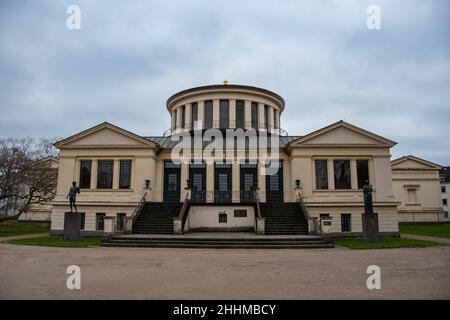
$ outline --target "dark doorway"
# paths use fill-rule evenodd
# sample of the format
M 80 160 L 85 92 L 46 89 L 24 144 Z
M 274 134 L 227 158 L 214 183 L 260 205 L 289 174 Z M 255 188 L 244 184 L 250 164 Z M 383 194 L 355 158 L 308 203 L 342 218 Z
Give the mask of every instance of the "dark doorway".
M 214 195 L 215 203 L 228 203 L 232 202 L 232 168 L 231 164 L 215 164 L 215 177 L 214 181 L 215 181 Z
M 189 180 L 192 188 L 191 193 L 191 201 L 195 203 L 206 203 L 206 166 L 204 162 L 199 164 L 191 164 L 189 168 Z
M 257 174 L 257 164 L 241 164 L 240 167 L 240 199 L 241 203 L 246 203 L 254 201 L 254 194 L 253 190 L 257 187 L 258 183 Z
M 163 202 L 180 202 L 180 165 L 175 164 L 171 162 L 164 162 L 164 187 Z
M 272 175 L 266 175 L 266 202 L 273 203 L 282 203 L 284 199 L 283 196 L 283 162 L 279 160 L 279 167 L 278 172 Z

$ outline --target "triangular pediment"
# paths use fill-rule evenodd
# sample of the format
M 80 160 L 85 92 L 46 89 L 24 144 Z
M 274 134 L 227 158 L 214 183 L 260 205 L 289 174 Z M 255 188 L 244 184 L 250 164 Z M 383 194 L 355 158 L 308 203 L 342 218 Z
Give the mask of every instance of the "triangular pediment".
M 106 122 L 91 128 L 60 141 L 54 145 L 58 148 L 72 148 L 107 147 L 132 147 L 136 148 L 143 147 L 149 148 L 156 147 L 155 143 L 148 140 L 128 131 Z
M 392 141 L 360 128 L 352 125 L 343 121 L 341 121 L 321 129 L 307 135 L 290 143 L 290 147 L 313 146 L 357 146 L 390 147 L 396 144 Z
M 410 156 L 405 156 L 398 159 L 396 159 L 391 162 L 393 171 L 394 170 L 440 170 L 441 166 L 438 165 L 423 159 L 414 156 L 408 155 Z

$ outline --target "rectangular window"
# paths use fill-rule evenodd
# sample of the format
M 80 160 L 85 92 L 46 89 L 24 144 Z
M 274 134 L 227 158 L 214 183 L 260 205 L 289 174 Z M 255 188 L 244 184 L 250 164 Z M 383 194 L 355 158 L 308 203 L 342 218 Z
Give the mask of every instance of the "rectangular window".
M 119 188 L 122 189 L 130 189 L 131 187 L 131 171 L 132 161 L 130 160 L 122 160 L 120 161 Z
M 315 160 L 315 167 L 316 185 L 316 189 L 320 190 L 324 189 L 328 189 L 328 175 L 327 160 Z
M 341 231 L 344 232 L 351 232 L 351 214 L 341 214 Z
M 229 100 L 220 100 L 220 109 L 219 113 L 220 119 L 219 121 L 220 123 L 219 127 L 223 129 L 229 128 Z
M 252 102 L 251 105 L 251 127 L 256 130 L 257 129 L 258 117 L 258 106 L 256 102 Z
M 90 160 L 82 160 L 80 164 L 80 180 L 79 185 L 80 183 L 80 188 L 84 188 L 89 189 L 91 185 L 91 173 L 92 161 Z
M 444 218 L 448 219 L 449 218 L 449 214 L 448 211 L 445 211 L 444 214 Z
M 113 163 L 115 163 L 111 160 L 100 160 L 102 161 L 98 161 L 98 165 L 97 184 L 97 189 L 112 189 L 113 179 Z
M 356 161 L 357 171 L 358 189 L 362 189 L 365 184 L 366 181 L 369 181 L 369 169 L 368 160 L 358 160 Z
M 83 212 L 84 213 L 80 213 L 81 217 L 81 219 L 80 230 L 84 230 L 85 228 L 85 213 Z
M 104 222 L 106 214 L 104 213 L 97 213 L 96 216 L 96 230 L 104 230 Z
M 225 213 L 219 213 L 219 223 L 227 223 L 227 214 Z
M 447 199 L 442 199 L 442 202 L 444 206 L 447 206 L 448 202 L 447 203 Z
M 264 128 L 267 129 L 269 128 L 269 109 L 267 105 L 265 105 L 264 108 Z
M 244 101 L 240 100 L 237 100 L 236 103 L 236 128 L 245 128 L 245 120 L 244 122 L 245 116 L 245 105 Z
M 351 189 L 350 167 L 350 161 L 348 160 L 334 160 L 334 171 L 335 185 L 335 189 Z
M 444 193 L 446 192 L 446 187 L 445 186 L 441 186 L 441 192 Z
M 247 217 L 247 210 L 241 209 L 238 209 L 234 210 L 234 217 Z
M 196 128 L 194 126 L 196 121 L 198 121 L 198 104 L 199 103 L 195 102 L 193 103 L 192 104 L 191 114 L 192 122 L 192 126 L 191 128 L 192 130 Z
M 274 115 L 273 122 L 273 126 L 276 130 L 277 126 L 277 112 L 278 112 L 275 108 L 273 113 Z
M 177 113 L 175 110 L 173 113 L 173 129 L 177 129 Z
M 205 123 L 205 129 L 211 129 L 213 126 L 213 101 L 209 100 L 207 101 L 205 101 L 204 111 L 205 117 L 204 115 Z
M 182 106 L 181 109 L 181 128 L 185 128 L 185 106 Z

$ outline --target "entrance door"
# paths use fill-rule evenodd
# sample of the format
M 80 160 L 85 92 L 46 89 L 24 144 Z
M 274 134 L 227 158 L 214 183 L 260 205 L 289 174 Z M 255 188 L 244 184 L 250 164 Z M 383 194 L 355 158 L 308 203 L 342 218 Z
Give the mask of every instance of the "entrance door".
M 279 203 L 283 202 L 283 170 L 282 161 L 280 161 L 279 163 L 279 167 L 278 172 L 272 175 L 266 175 L 266 202 L 273 203 Z
M 215 203 L 228 203 L 232 202 L 232 169 L 231 165 L 225 164 L 216 164 L 215 169 L 215 189 L 214 195 Z
M 164 191 L 163 198 L 164 202 L 180 202 L 180 166 L 171 162 L 164 162 Z
M 206 203 L 206 166 L 203 162 L 202 164 L 191 164 L 189 170 L 189 179 L 192 187 L 191 194 L 191 201 L 197 203 Z
M 257 176 L 257 168 L 256 164 L 242 164 L 240 167 L 240 201 L 243 203 L 253 202 L 254 198 L 253 190 L 257 187 L 258 183 Z

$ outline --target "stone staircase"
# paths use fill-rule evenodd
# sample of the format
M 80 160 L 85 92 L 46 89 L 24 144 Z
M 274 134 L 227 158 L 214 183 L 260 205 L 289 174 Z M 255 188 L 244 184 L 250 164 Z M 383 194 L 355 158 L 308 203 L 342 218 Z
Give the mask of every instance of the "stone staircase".
M 103 239 L 102 246 L 109 247 L 139 247 L 162 248 L 191 248 L 214 249 L 301 249 L 334 248 L 333 242 L 327 241 L 317 236 L 264 236 L 260 236 L 248 234 L 231 233 L 225 235 L 218 233 L 201 233 L 181 235 L 128 235 L 114 236 L 108 239 Z
M 265 223 L 265 233 L 268 235 L 308 235 L 308 224 L 298 203 L 294 202 L 295 203 L 260 203 L 261 215 L 266 218 Z
M 175 203 L 153 202 L 146 202 L 141 212 L 136 220 L 133 225 L 133 234 L 173 234 L 173 218 L 178 216 L 182 207 L 182 203 Z

